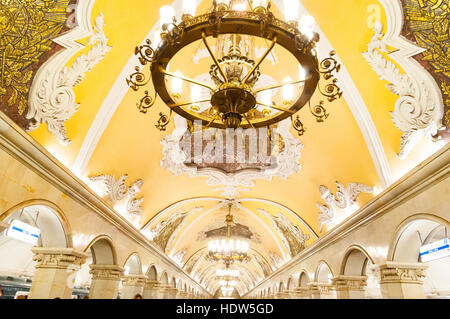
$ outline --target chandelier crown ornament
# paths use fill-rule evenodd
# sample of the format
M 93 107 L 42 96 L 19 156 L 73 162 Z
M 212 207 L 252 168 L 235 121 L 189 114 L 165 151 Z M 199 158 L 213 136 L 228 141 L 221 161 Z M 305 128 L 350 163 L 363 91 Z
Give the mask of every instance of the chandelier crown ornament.
M 149 40 L 134 49 L 140 64 L 127 79 L 128 85 L 135 91 L 152 82 L 155 94 L 151 94 L 146 90 L 145 95 L 136 105 L 143 114 L 155 104 L 158 95 L 169 108 L 170 115 L 161 113 L 156 127 L 163 131 L 170 122 L 172 111 L 190 121 L 200 121 L 204 127 L 227 128 L 249 128 L 268 127 L 294 115 L 307 104 L 318 122 L 324 121 L 327 114 L 322 101 L 312 108 L 310 99 L 317 90 L 326 97 L 329 102 L 341 97 L 342 93 L 334 76 L 340 67 L 332 52 L 329 58 L 319 62 L 316 53 L 316 46 L 320 36 L 314 30 L 314 18 L 305 15 L 299 19 L 298 0 L 284 0 L 286 22 L 276 18 L 270 10 L 271 0 L 213 0 L 212 7 L 208 12 L 197 15 L 194 1 L 184 0 L 181 19 L 178 23 L 172 8 L 166 5 L 160 9 L 161 27 L 155 34 L 153 43 Z M 169 70 L 169 66 L 181 54 L 183 63 L 178 63 L 180 68 L 189 65 L 183 52 L 190 47 L 204 45 L 211 59 L 208 82 L 201 82 L 192 77 L 192 71 L 178 70 Z M 288 55 L 291 60 L 298 64 L 298 78 L 289 77 L 275 85 L 263 86 L 262 78 L 273 77 L 267 70 L 267 59 L 274 56 L 275 51 Z M 319 84 L 321 78 L 328 82 L 322 90 Z M 298 118 L 295 127 L 304 127 Z M 150 75 L 141 68 L 149 66 Z M 299 135 L 303 134 L 305 130 L 301 128 Z

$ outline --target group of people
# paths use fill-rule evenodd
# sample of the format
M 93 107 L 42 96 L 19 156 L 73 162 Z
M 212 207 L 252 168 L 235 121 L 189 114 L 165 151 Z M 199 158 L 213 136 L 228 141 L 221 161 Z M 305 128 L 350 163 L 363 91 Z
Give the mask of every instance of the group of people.
M 15 299 L 28 299 L 28 295 L 24 294 L 20 294 L 16 295 Z M 142 295 L 140 294 L 136 294 L 133 299 L 143 299 Z M 0 287 L 0 299 L 3 299 L 3 290 L 1 286 Z M 89 299 L 89 296 L 85 295 L 82 299 Z M 53 299 L 62 299 L 59 297 L 57 297 Z

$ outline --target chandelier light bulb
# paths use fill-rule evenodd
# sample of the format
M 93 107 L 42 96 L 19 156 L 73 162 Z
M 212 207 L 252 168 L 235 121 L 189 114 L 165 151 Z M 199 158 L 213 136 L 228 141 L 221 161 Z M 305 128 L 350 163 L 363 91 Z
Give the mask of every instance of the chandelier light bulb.
M 271 109 L 268 105 L 272 105 L 272 94 L 269 89 L 264 91 L 262 91 L 260 97 L 261 95 L 261 100 L 263 104 L 267 105 L 268 106 L 262 106 L 262 113 L 265 115 L 270 115 L 271 111 Z
M 161 38 L 161 31 L 157 30 L 156 30 L 154 34 L 153 43 L 153 47 L 154 49 L 158 48 L 160 44 L 162 39 Z
M 263 8 L 267 7 L 267 0 L 253 0 L 253 7 L 256 8 L 261 7 L 265 7 Z
M 247 4 L 245 3 L 237 3 L 233 5 L 232 9 L 236 11 L 245 11 L 247 8 Z
M 172 84 L 171 89 L 173 98 L 174 97 L 179 98 L 181 97 L 182 87 L 183 83 L 181 79 L 177 77 L 172 77 Z M 176 71 L 175 74 L 177 76 L 183 76 L 183 75 L 180 71 Z
M 173 17 L 175 16 L 175 12 L 173 8 L 170 6 L 164 6 L 159 9 L 160 18 L 160 24 L 161 28 L 164 24 L 172 23 L 173 21 Z
M 293 93 L 294 89 L 292 84 L 286 84 L 282 86 L 283 103 L 286 104 L 292 103 L 293 99 Z M 292 82 L 292 78 L 288 77 L 283 80 L 283 83 L 287 83 Z
M 230 0 L 217 0 L 217 9 L 220 10 L 227 10 L 229 8 Z
M 299 67 L 299 80 L 301 81 L 306 79 L 306 72 L 302 66 L 300 64 Z
M 201 98 L 201 88 L 200 86 L 195 84 L 191 84 L 190 90 L 191 94 L 191 101 L 199 101 Z M 199 111 L 200 109 L 200 105 L 199 107 L 198 103 L 194 103 L 191 107 L 191 109 L 195 111 Z
M 302 16 L 299 22 L 299 28 L 302 33 L 310 39 L 312 39 L 314 30 L 315 22 L 315 18 L 309 15 L 305 15 L 303 16 Z
M 299 15 L 299 0 L 284 0 L 284 13 L 286 21 L 290 22 L 294 22 L 298 21 Z
M 184 15 L 186 15 L 191 17 L 195 16 L 196 4 L 196 0 L 183 0 L 182 7 L 183 16 Z

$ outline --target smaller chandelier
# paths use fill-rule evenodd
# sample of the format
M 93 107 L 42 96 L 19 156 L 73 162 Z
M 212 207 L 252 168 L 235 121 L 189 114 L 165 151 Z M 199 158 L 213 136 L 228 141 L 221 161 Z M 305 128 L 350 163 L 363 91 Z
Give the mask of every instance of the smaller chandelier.
M 222 278 L 238 278 L 240 274 L 239 270 L 228 269 L 228 268 L 226 269 L 217 269 L 216 272 L 216 276 Z
M 231 238 L 231 226 L 233 222 L 233 218 L 231 214 L 231 204 L 228 205 L 229 210 L 225 222 L 227 226 L 227 237 L 223 239 L 216 239 L 209 242 L 208 245 L 209 257 L 213 260 L 219 262 L 224 262 L 228 266 L 235 261 L 242 262 L 248 260 L 248 254 L 249 246 L 248 242 L 241 240 L 236 240 Z

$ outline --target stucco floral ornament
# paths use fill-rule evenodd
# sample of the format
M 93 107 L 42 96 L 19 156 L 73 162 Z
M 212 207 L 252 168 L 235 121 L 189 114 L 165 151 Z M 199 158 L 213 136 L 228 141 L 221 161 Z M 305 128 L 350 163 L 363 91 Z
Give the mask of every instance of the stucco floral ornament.
M 55 59 L 55 64 L 45 68 L 44 73 L 39 76 L 33 84 L 29 104 L 29 109 L 26 118 L 35 120 L 35 124 L 29 127 L 30 131 L 37 129 L 43 123 L 47 124 L 48 129 L 58 140 L 64 144 L 70 143 L 64 123 L 73 116 L 78 109 L 79 105 L 75 101 L 75 94 L 73 90 L 84 78 L 86 73 L 102 60 L 111 47 L 106 44 L 108 40 L 105 35 L 103 29 L 105 23 L 103 14 L 100 13 L 95 20 L 94 31 L 96 32 L 88 39 L 87 46 L 92 46 L 86 54 L 81 54 L 69 68 L 65 66 L 66 60 L 58 62 L 58 55 Z
M 399 96 L 396 102 L 394 111 L 390 112 L 392 121 L 403 133 L 401 140 L 399 158 L 406 158 L 420 137 L 424 136 L 433 137 L 437 135 L 437 131 L 442 125 L 441 123 L 443 115 L 442 105 L 435 101 L 431 94 L 431 88 L 419 77 L 411 77 L 407 74 L 402 74 L 395 64 L 385 58 L 382 53 L 387 53 L 386 45 L 383 40 L 382 25 L 378 20 L 374 26 L 374 35 L 368 45 L 368 51 L 363 53 L 365 59 L 379 76 L 381 80 L 386 80 L 390 82 L 387 87 L 391 92 Z

